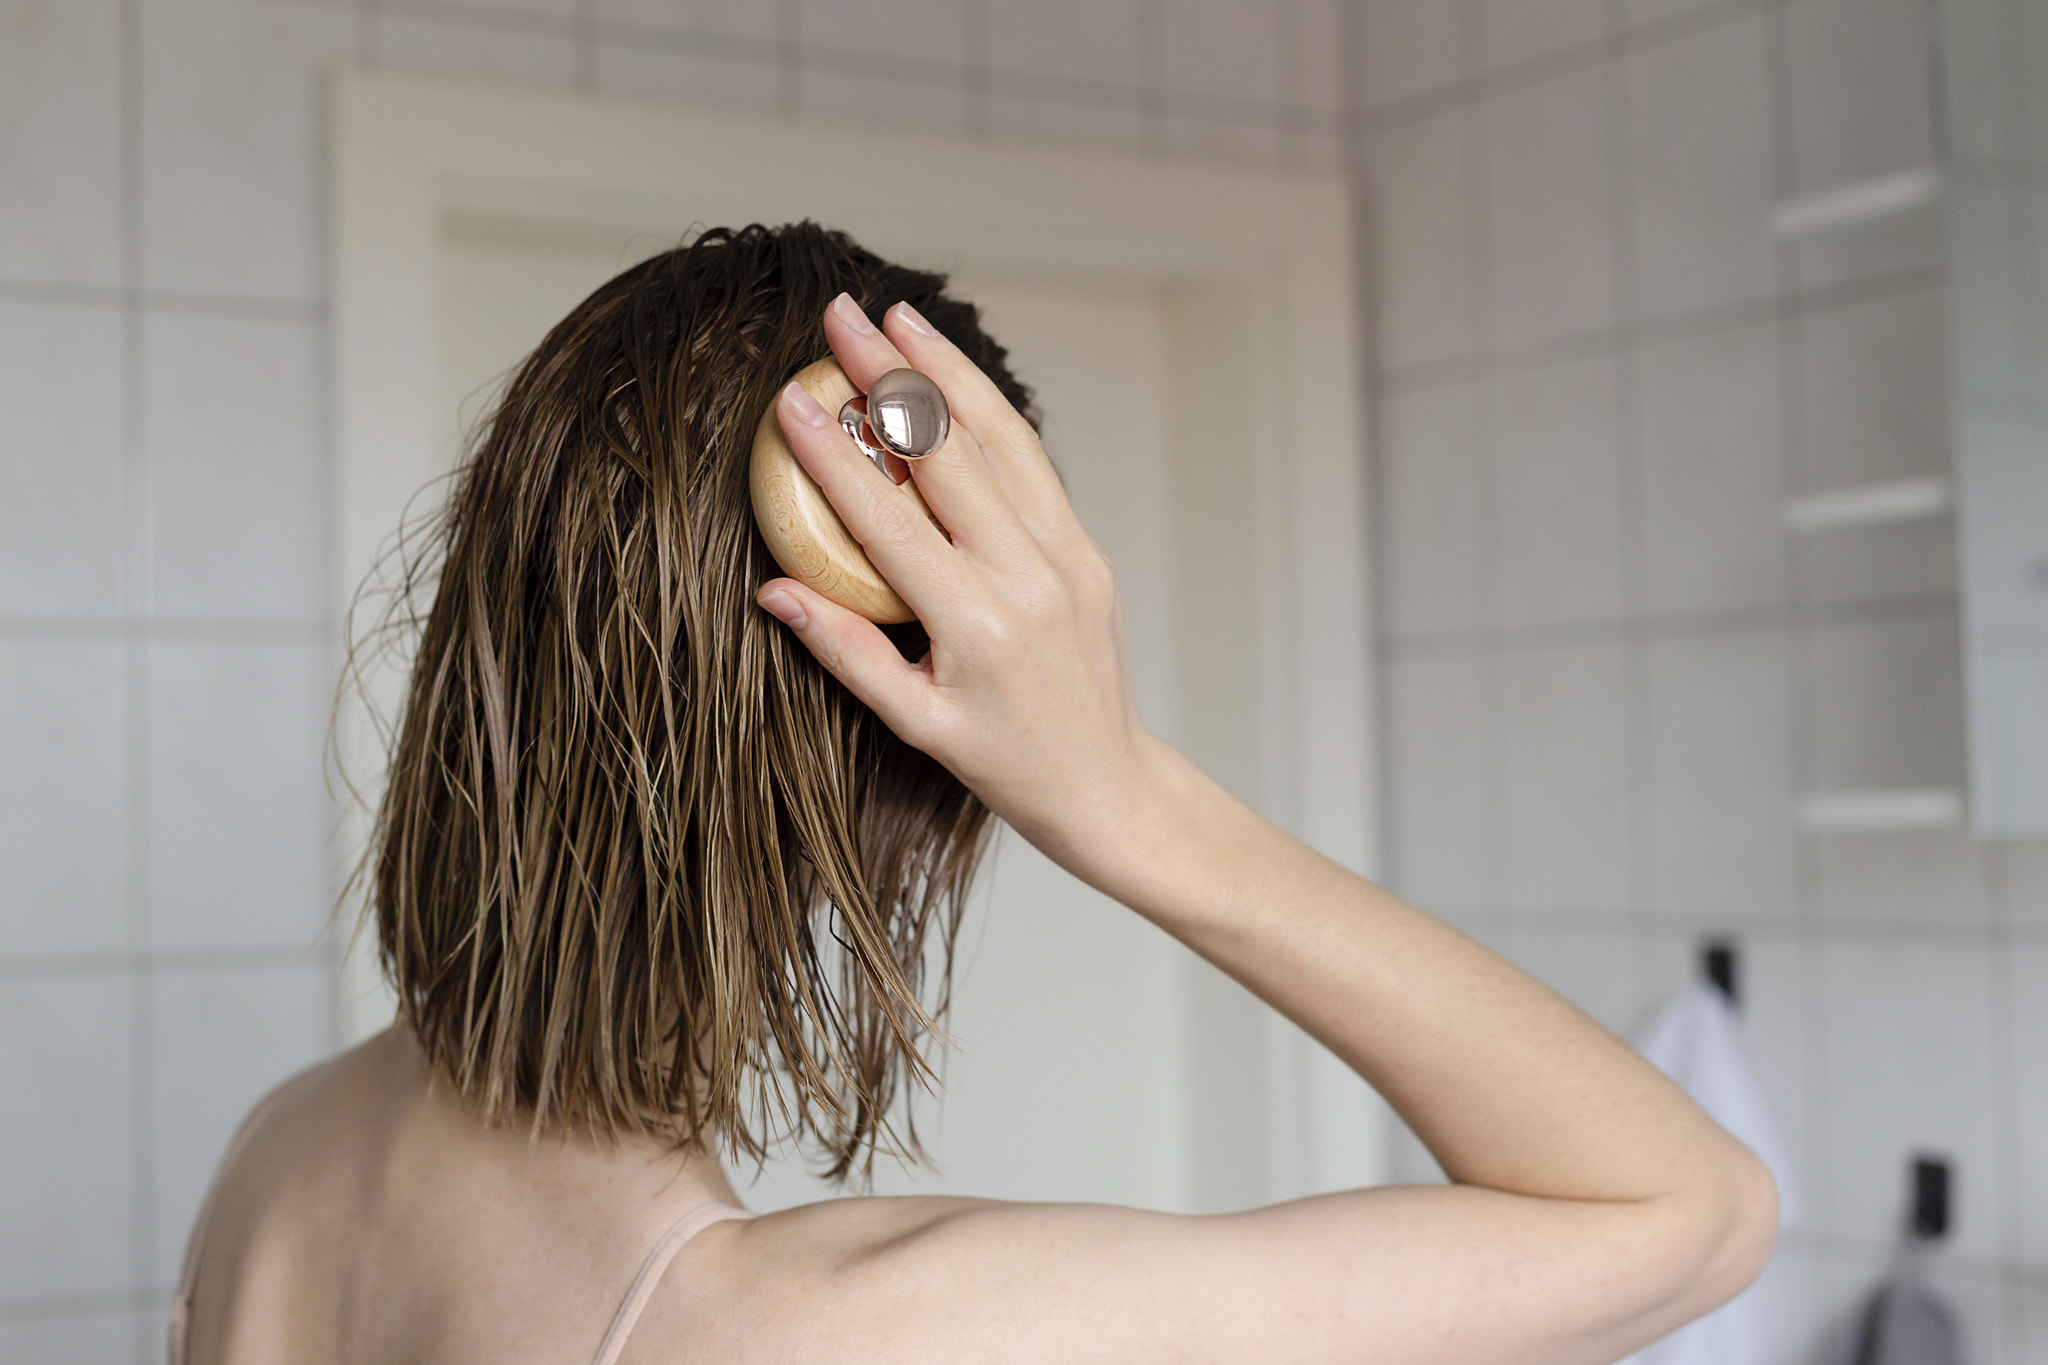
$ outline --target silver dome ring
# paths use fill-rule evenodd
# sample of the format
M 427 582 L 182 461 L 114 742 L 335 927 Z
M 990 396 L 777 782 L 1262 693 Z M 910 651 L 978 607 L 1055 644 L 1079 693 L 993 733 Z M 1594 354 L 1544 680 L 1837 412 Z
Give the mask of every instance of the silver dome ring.
M 928 457 L 943 445 L 950 431 L 950 410 L 943 392 L 932 379 L 910 368 L 897 368 L 880 376 L 865 395 L 856 394 L 843 405 L 838 416 L 842 427 L 868 457 L 886 470 L 885 456 L 894 455 L 907 461 Z

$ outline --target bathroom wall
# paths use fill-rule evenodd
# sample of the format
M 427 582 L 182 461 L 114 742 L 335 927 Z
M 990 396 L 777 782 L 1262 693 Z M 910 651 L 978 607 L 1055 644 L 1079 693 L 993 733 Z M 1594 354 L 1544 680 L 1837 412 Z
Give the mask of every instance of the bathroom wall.
M 264 1088 L 332 1047 L 329 808 L 320 759 L 335 653 L 328 563 L 322 90 L 326 74 L 351 67 L 418 72 L 698 105 L 824 124 L 876 123 L 971 138 L 1101 146 L 1161 155 L 1331 168 L 1342 164 L 1336 0 L 363 0 L 8 0 L 0 9 L 0 855 L 10 877 L 0 908 L 0 1362 L 159 1361 L 164 1309 L 201 1190 L 238 1117 Z
M 1798 795 L 1837 787 L 1962 787 L 1964 740 L 1953 535 L 1945 521 L 1792 539 L 1780 527 L 1788 494 L 1949 469 L 1943 270 L 1934 211 L 1792 247 L 1774 242 L 1767 224 L 1774 201 L 1928 161 L 1933 151 L 1928 5 L 1912 0 L 1363 0 L 1358 16 L 1359 154 L 1370 241 L 1390 870 L 1394 886 L 1492 942 L 1625 1034 L 1694 973 L 1701 935 L 1738 937 L 1748 1044 L 1799 1164 L 1803 1210 L 1763 1286 L 1778 1362 L 1803 1361 L 1882 1268 L 1903 1208 L 1906 1154 L 1925 1147 L 1953 1157 L 1959 1181 L 1956 1231 L 1936 1263 L 1964 1314 L 1976 1362 L 2048 1360 L 2048 845 L 1975 846 L 1960 832 L 1813 836 L 1795 826 Z M 1430 1162 L 1410 1141 L 1403 1165 L 1425 1175 Z

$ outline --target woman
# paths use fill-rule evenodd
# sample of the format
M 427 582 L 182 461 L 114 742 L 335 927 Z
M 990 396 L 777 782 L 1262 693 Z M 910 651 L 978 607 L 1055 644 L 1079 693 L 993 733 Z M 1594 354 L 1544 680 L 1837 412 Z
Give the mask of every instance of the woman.
M 608 283 L 554 330 L 517 374 L 458 481 L 441 534 L 441 562 L 367 868 L 383 959 L 402 1001 L 392 1030 L 281 1087 L 246 1123 L 196 1229 L 173 1329 L 173 1355 L 200 1362 L 1196 1362 L 1612 1362 L 1725 1300 L 1759 1273 L 1775 1237 L 1775 1194 L 1760 1164 L 1615 1038 L 1492 953 L 1316 854 L 1239 804 L 1141 725 L 1133 708 L 1113 569 L 1074 517 L 1000 351 L 937 277 L 899 269 L 814 226 L 711 232 Z M 841 1179 L 862 1172 L 878 1147 L 916 1147 L 891 1119 L 931 1021 L 918 990 L 927 928 L 949 938 L 992 811 L 1066 869 L 1182 940 L 1334 1050 L 1397 1108 L 1456 1183 L 1343 1192 L 1215 1218 L 956 1198 L 837 1199 L 756 1218 L 741 1211 L 718 1154 L 757 1155 L 776 1131 L 796 1134 Z M 776 574 L 749 516 L 745 470 L 757 417 L 772 406 L 792 448 L 919 621 L 887 631 Z M 790 376 L 829 350 L 859 388 L 906 364 L 935 379 L 951 402 L 952 435 L 912 472 L 930 518 Z

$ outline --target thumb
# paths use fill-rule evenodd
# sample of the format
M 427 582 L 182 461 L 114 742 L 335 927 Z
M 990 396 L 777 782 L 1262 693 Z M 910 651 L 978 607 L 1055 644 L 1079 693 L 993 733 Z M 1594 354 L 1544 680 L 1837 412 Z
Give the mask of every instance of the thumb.
M 790 629 L 821 664 L 907 743 L 918 743 L 912 732 L 929 698 L 930 680 L 924 668 L 904 660 L 896 645 L 871 621 L 790 578 L 775 578 L 761 586 L 756 602 Z

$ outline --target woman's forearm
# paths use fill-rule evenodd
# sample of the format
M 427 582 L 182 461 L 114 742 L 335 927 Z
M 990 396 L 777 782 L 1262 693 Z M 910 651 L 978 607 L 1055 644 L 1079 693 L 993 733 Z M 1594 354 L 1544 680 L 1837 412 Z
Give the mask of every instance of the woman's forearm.
M 1148 755 L 1151 794 L 1087 854 L 1082 874 L 1189 945 L 1309 1032 L 1362 1075 L 1397 1109 L 1455 1180 L 1529 1195 L 1603 1201 L 1641 1200 L 1694 1192 L 1747 1156 L 1661 1073 L 1555 993 L 1467 937 L 1328 860 L 1247 809 L 1162 742 Z

